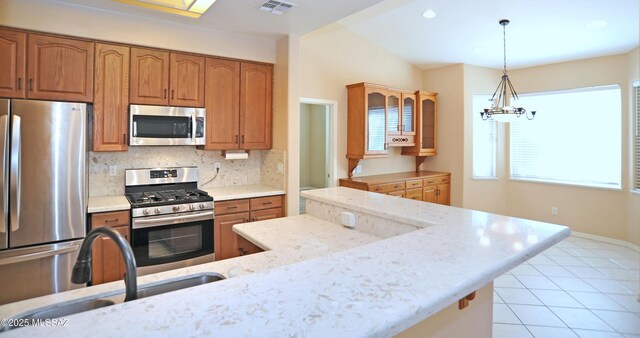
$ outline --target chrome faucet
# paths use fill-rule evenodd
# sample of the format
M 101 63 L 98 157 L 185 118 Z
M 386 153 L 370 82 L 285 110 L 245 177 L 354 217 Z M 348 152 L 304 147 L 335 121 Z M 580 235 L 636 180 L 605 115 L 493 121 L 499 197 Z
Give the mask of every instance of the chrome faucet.
M 76 284 L 83 284 L 91 281 L 91 250 L 94 240 L 99 236 L 103 235 L 113 239 L 123 255 L 126 267 L 126 272 L 124 276 L 126 291 L 125 302 L 137 299 L 137 278 L 135 257 L 131 248 L 126 239 L 116 231 L 109 227 L 99 227 L 92 230 L 88 233 L 81 246 L 78 257 L 73 269 L 71 281 Z

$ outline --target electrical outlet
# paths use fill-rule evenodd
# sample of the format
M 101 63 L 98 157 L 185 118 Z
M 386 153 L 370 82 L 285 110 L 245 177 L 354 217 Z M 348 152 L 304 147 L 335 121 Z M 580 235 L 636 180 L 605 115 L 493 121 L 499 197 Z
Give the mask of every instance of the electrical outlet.
M 355 228 L 356 224 L 356 217 L 354 213 L 348 212 L 342 212 L 341 215 L 341 224 L 346 227 L 351 229 Z
M 362 167 L 363 166 L 359 165 L 357 167 L 356 165 L 354 172 L 357 174 L 362 173 Z
M 278 163 L 277 166 L 277 172 L 281 174 L 285 173 L 284 172 L 284 164 L 282 163 Z
M 558 215 L 558 208 L 556 207 L 552 207 L 551 210 L 551 214 L 554 215 Z
M 109 165 L 108 168 L 109 176 L 116 176 L 117 174 L 117 165 Z
M 221 168 L 221 164 L 219 162 L 215 162 L 214 165 L 214 169 L 215 167 L 216 171 L 219 171 Z

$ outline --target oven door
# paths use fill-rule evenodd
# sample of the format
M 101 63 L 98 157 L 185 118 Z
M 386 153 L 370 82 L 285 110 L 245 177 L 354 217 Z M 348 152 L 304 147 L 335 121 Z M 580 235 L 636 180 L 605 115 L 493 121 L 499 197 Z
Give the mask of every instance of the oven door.
M 165 265 L 177 262 L 191 260 L 198 257 L 207 256 L 213 257 L 214 249 L 213 210 L 203 211 L 191 212 L 169 215 L 136 218 L 132 218 L 132 245 L 136 262 L 138 267 L 144 267 L 156 265 Z

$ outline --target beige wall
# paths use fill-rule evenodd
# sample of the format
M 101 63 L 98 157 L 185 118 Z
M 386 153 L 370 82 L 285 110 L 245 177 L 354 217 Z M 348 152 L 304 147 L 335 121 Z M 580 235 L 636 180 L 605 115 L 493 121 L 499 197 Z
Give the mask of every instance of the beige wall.
M 473 95 L 482 94 L 493 94 L 496 85 L 502 74 L 500 70 L 468 65 L 464 65 L 464 153 L 463 202 L 462 206 L 466 208 L 501 214 L 507 214 L 507 171 L 505 155 L 505 129 L 504 124 L 498 123 L 497 128 L 498 153 L 497 160 L 497 180 L 485 179 L 473 179 L 473 120 L 480 111 L 473 111 Z
M 336 23 L 301 37 L 301 97 L 334 100 L 338 101 L 337 162 L 337 178 L 347 177 L 346 141 L 347 137 L 347 94 L 346 85 L 361 82 L 368 82 L 387 85 L 408 90 L 417 90 L 422 88 L 422 72 L 416 67 L 394 55 L 367 41 Z M 363 171 L 360 175 L 397 172 L 414 170 L 414 157 L 400 155 L 400 149 L 391 149 L 389 158 L 377 159 L 369 159 L 361 161 Z
M 508 185 L 507 206 L 510 215 L 571 226 L 571 230 L 623 240 L 627 240 L 627 210 L 629 182 L 629 156 L 622 156 L 622 190 L 610 190 L 560 185 L 510 181 Z M 630 99 L 629 64 L 627 55 L 612 56 L 554 64 L 511 71 L 510 75 L 517 90 L 523 93 L 566 89 L 613 84 L 620 84 L 622 91 L 622 154 L 628 154 L 629 148 Z M 558 216 L 551 215 L 551 207 L 558 207 Z M 593 154 L 593 159 L 597 161 L 599 154 Z
M 465 136 L 464 125 L 465 117 L 464 112 L 464 65 L 457 64 L 451 66 L 443 67 L 424 71 L 423 89 L 425 90 L 439 93 L 437 99 L 437 156 L 427 158 L 422 166 L 424 170 L 451 172 L 451 205 L 461 207 L 463 206 L 464 144 Z
M 57 1 L 33 0 L 1 0 L 0 5 L 0 25 L 53 33 L 161 48 L 267 62 L 275 62 L 275 44 L 273 40 L 237 33 L 207 29 L 201 29 L 167 21 L 141 17 L 103 10 L 98 10 Z

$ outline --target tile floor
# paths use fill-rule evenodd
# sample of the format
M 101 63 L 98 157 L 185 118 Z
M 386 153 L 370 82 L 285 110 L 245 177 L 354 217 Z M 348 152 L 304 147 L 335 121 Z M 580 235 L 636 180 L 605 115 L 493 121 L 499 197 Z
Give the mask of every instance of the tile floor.
M 594 240 L 572 236 L 496 279 L 494 285 L 494 311 L 493 338 L 506 338 L 533 337 L 537 338 L 568 337 L 615 337 L 640 338 L 640 303 L 637 299 L 638 295 L 640 262 L 640 253 L 625 247 Z

